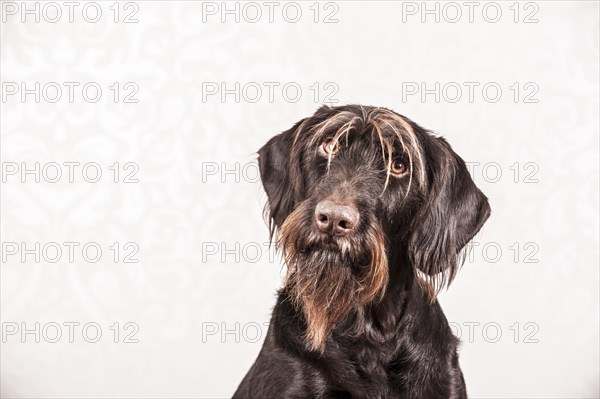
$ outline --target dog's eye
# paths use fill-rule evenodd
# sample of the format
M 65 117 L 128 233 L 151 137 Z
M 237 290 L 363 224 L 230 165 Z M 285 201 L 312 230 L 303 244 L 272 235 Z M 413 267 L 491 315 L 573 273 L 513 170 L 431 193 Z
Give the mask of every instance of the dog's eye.
M 399 159 L 396 159 L 392 160 L 390 172 L 396 176 L 400 176 L 406 173 L 407 169 L 405 164 L 400 160 Z
M 322 143 L 320 147 L 320 151 L 323 156 L 331 156 L 336 154 L 338 150 L 338 147 L 336 141 L 335 143 L 333 139 L 327 139 Z

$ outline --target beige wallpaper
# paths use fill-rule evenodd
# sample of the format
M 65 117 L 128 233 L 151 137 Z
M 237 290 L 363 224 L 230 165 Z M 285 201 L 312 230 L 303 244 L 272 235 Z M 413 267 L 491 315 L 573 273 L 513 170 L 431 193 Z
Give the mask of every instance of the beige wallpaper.
M 475 181 L 490 199 L 493 212 L 452 288 L 440 298 L 448 319 L 462 341 L 461 363 L 471 398 L 599 397 L 599 157 L 599 4 L 594 1 L 479 2 L 203 2 L 181 1 L 81 2 L 1 2 L 1 285 L 1 395 L 8 398 L 159 397 L 229 397 L 259 351 L 283 271 L 279 258 L 268 245 L 268 232 L 261 215 L 265 197 L 258 179 L 254 153 L 266 140 L 324 104 L 362 103 L 389 107 L 444 135 L 469 164 Z

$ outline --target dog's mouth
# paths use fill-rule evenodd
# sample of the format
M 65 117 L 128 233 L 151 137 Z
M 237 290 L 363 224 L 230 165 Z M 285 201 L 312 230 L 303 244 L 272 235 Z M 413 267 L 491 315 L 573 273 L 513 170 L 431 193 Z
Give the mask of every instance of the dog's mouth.
M 339 243 L 333 239 L 329 239 L 327 240 L 323 240 L 310 243 L 306 244 L 299 248 L 299 252 L 305 255 L 308 254 L 320 251 L 326 251 L 341 252 L 341 247 Z
M 297 246 L 297 252 L 300 258 L 307 259 L 311 258 L 326 261 L 333 262 L 339 265 L 348 267 L 355 272 L 360 273 L 366 267 L 368 267 L 371 262 L 373 254 L 371 249 L 359 247 L 356 243 L 352 243 L 345 240 L 341 240 L 333 238 L 326 238 L 302 244 Z

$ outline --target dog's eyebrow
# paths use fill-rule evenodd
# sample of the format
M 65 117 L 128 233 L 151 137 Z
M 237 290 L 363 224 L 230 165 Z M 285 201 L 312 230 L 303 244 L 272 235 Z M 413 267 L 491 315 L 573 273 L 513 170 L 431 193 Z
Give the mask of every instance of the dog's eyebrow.
M 407 196 L 412 184 L 413 162 L 412 157 L 410 151 L 407 151 L 403 140 L 402 135 L 389 121 L 384 119 L 382 122 L 388 125 L 394 132 L 399 139 L 402 147 L 403 152 L 407 154 L 409 162 L 409 181 L 407 189 L 405 194 L 405 198 Z M 388 167 L 387 173 L 386 186 L 389 179 L 391 164 L 391 159 L 392 155 L 390 153 L 390 163 Z M 385 186 L 384 189 L 385 191 Z
M 313 126 L 310 130 L 315 132 L 309 143 L 311 146 L 315 144 L 316 140 L 322 138 L 324 134 L 330 126 L 336 123 L 345 123 L 349 120 L 353 119 L 356 115 L 349 111 L 342 111 L 333 116 L 326 119 Z
M 372 124 L 374 129 L 377 133 L 379 140 L 382 152 L 382 156 L 384 163 L 388 165 L 386 169 L 386 178 L 383 189 L 382 194 L 386 189 L 389 182 L 390 172 L 392 157 L 390 145 L 384 138 L 380 128 L 379 124 Z M 385 157 L 386 151 L 385 153 L 384 142 L 388 148 L 388 156 L 387 163 Z
M 382 120 L 393 129 L 396 135 L 400 139 L 403 149 L 409 154 L 411 165 L 411 174 L 412 172 L 412 152 L 416 156 L 420 175 L 419 181 L 421 189 L 425 181 L 425 178 L 423 164 L 421 149 L 417 141 L 415 133 L 411 125 L 402 117 L 394 113 L 387 111 L 389 112 L 385 112 L 385 119 Z M 398 123 L 410 141 L 410 146 L 412 150 L 406 151 L 406 147 L 403 139 L 403 135 L 396 128 L 393 123 L 390 123 L 390 120 Z
M 345 135 L 346 141 L 346 146 L 348 143 L 348 135 L 353 125 L 355 120 L 361 120 L 359 116 L 354 116 L 337 130 L 333 138 L 334 144 L 338 144 L 340 137 Z M 329 153 L 327 166 L 328 172 L 329 170 L 333 154 Z

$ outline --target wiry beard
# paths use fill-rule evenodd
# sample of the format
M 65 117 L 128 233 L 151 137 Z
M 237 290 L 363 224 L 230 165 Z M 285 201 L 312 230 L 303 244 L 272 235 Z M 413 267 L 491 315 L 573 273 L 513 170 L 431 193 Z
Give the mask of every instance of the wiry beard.
M 352 312 L 383 296 L 388 280 L 388 268 L 384 236 L 380 226 L 369 226 L 361 236 L 340 241 L 340 248 L 324 246 L 322 240 L 307 232 L 312 231 L 311 226 L 306 226 L 304 215 L 306 211 L 304 203 L 290 214 L 279 230 L 277 243 L 283 253 L 287 267 L 285 287 L 294 305 L 303 311 L 307 324 L 305 341 L 311 350 L 324 351 L 327 337 L 336 324 L 342 321 Z

